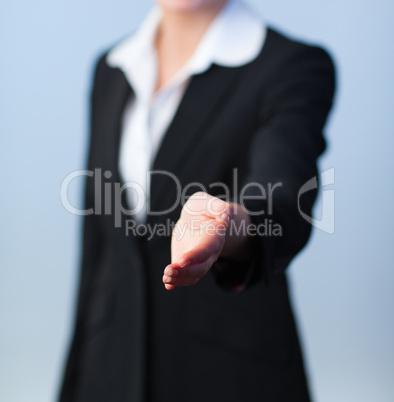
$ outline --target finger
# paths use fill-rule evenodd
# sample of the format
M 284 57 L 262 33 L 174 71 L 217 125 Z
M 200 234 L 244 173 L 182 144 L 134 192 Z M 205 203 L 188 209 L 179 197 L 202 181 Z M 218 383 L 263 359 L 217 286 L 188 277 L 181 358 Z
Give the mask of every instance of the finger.
M 201 278 L 205 275 L 212 265 L 215 259 L 211 258 L 206 261 L 202 263 L 198 264 L 190 265 L 186 267 L 182 268 L 173 266 L 168 266 L 164 271 L 164 275 L 168 277 L 175 278 Z M 212 259 L 212 264 L 211 262 Z
M 194 285 L 201 279 L 199 278 L 174 278 L 164 275 L 162 280 L 165 285 L 180 286 L 189 286 Z
M 167 272 L 172 269 L 178 269 L 183 268 L 177 263 L 172 263 L 168 265 L 167 265 L 165 269 L 166 272 L 167 270 Z
M 219 225 L 227 229 L 230 224 L 230 221 L 231 219 L 229 214 L 225 212 L 220 217 L 216 217 L 218 225 Z

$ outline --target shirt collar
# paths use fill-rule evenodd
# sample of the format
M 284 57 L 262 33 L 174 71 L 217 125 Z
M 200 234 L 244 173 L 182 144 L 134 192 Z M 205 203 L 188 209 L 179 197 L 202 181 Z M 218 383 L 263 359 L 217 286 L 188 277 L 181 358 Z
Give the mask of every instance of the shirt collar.
M 266 35 L 266 28 L 261 19 L 240 0 L 230 0 L 211 24 L 201 40 L 194 53 L 187 63 L 170 82 L 171 86 L 181 82 L 192 75 L 204 73 L 212 64 L 228 67 L 239 67 L 249 63 L 257 57 L 264 43 Z M 107 57 L 107 62 L 110 66 L 120 68 L 124 73 L 138 96 L 149 97 L 153 93 L 156 74 L 156 52 L 154 46 L 155 35 L 161 18 L 161 10 L 156 6 L 149 14 L 138 30 L 121 42 L 110 51 Z

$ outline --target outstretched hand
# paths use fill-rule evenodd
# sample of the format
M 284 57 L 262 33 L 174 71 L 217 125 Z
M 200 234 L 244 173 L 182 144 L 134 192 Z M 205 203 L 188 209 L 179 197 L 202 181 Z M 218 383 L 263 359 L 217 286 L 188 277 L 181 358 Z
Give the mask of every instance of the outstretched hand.
M 163 282 L 167 290 L 171 290 L 178 286 L 186 286 L 195 285 L 210 269 L 221 253 L 225 245 L 226 233 L 233 215 L 233 205 L 203 192 L 199 192 L 192 195 L 183 207 L 180 217 L 174 228 L 171 243 L 171 263 L 164 269 Z

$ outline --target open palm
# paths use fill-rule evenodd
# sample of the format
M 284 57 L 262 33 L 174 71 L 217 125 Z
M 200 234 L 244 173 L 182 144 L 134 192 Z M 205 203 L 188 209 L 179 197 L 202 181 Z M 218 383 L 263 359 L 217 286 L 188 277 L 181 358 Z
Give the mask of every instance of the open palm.
M 171 264 L 165 268 L 163 279 L 166 289 L 170 290 L 177 286 L 188 286 L 196 284 L 209 270 L 218 258 L 224 246 L 227 228 L 230 222 L 231 204 L 211 196 L 206 193 L 199 192 L 190 197 L 183 209 L 180 217 L 173 231 L 171 245 Z

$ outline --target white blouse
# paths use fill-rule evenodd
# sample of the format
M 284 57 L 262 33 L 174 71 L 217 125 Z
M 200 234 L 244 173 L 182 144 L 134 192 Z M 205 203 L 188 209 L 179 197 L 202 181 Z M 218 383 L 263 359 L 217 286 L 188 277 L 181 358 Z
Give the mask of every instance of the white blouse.
M 161 17 L 161 10 L 156 6 L 137 31 L 112 49 L 107 56 L 107 64 L 122 70 L 135 94 L 127 104 L 123 116 L 120 148 L 119 171 L 122 178 L 128 187 L 126 191 L 130 212 L 139 224 L 146 220 L 147 206 L 150 185 L 148 171 L 152 168 L 153 162 L 162 141 L 163 137 L 173 118 L 188 84 L 192 76 L 206 72 L 213 63 L 227 67 L 239 67 L 253 61 L 260 52 L 266 38 L 266 29 L 261 19 L 240 0 L 229 0 L 225 7 L 210 25 L 197 47 L 193 55 L 182 69 L 168 82 L 155 93 L 157 74 L 157 58 L 154 43 L 157 30 Z

